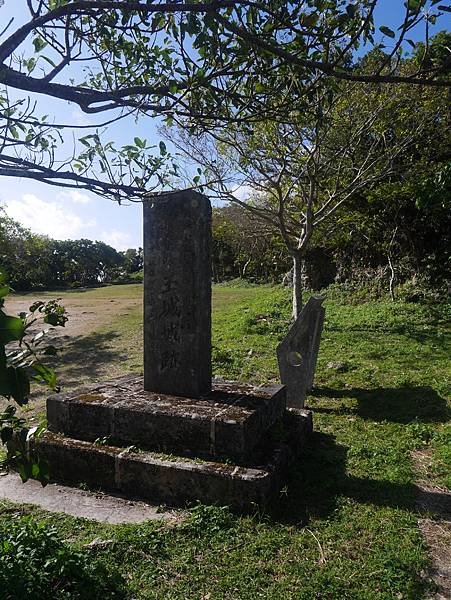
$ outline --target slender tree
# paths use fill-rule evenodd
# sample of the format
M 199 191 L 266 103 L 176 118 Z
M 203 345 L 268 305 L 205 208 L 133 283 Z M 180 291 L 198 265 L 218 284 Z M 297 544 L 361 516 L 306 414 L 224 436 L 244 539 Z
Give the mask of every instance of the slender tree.
M 203 171 L 194 178 L 207 188 L 211 194 L 221 200 L 238 204 L 255 215 L 271 229 L 277 229 L 293 262 L 293 318 L 297 316 L 302 306 L 302 274 L 304 260 L 315 230 L 325 222 L 332 219 L 347 202 L 385 180 L 402 176 L 417 153 L 418 145 L 426 138 L 432 146 L 448 138 L 447 91 L 433 93 L 425 88 L 419 89 L 343 82 L 331 89 L 317 90 L 305 112 L 290 111 L 283 122 L 269 121 L 251 126 L 232 126 L 219 132 L 206 130 L 193 135 L 182 119 L 177 130 L 169 130 L 168 135 L 189 160 L 201 165 Z M 364 69 L 385 62 L 386 56 L 379 52 L 368 54 L 359 64 L 357 69 Z M 402 68 L 408 70 L 413 66 L 409 61 Z

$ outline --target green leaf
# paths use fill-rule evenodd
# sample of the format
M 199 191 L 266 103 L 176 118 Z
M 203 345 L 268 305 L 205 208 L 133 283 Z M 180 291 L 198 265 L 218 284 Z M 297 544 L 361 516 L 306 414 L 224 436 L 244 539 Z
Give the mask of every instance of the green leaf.
M 159 145 L 160 154 L 163 156 L 167 154 L 167 151 L 165 143 L 162 140 L 161 142 L 160 140 Z
M 12 439 L 13 433 L 13 429 L 10 427 L 3 427 L 0 432 L 0 437 L 3 444 L 5 444 Z
M 391 38 L 395 38 L 395 32 L 389 28 L 385 26 L 382 26 L 378 29 L 385 35 L 386 35 Z
M 31 476 L 31 469 L 29 463 L 21 460 L 18 464 L 17 466 L 19 474 L 23 483 L 26 483 Z
M 47 62 L 53 67 L 56 67 L 56 63 L 53 60 L 46 56 L 42 56 L 41 58 Z
M 57 381 L 55 372 L 51 369 L 41 363 L 35 362 L 32 367 L 36 374 L 34 377 L 34 379 L 41 381 L 47 384 L 51 389 L 55 389 L 57 386 Z
M 48 313 L 44 318 L 44 322 L 53 326 L 57 326 L 58 325 L 60 320 L 58 315 L 54 313 Z
M 0 310 L 0 344 L 6 344 L 12 341 L 19 341 L 23 337 L 24 331 L 24 322 L 19 318 L 6 315 Z
M 46 45 L 47 47 L 47 42 L 42 38 L 39 36 L 38 36 L 33 39 L 33 45 L 36 53 L 37 52 L 41 51 Z
M 21 368 L 8 367 L 7 369 L 0 369 L 0 395 L 11 397 L 20 405 L 26 404 L 28 402 L 28 398 L 30 391 L 30 383 L 29 378 L 25 370 Z
M 35 312 L 35 311 L 40 309 L 45 303 L 42 301 L 36 301 L 29 307 L 29 311 L 31 312 Z
M 141 139 L 137 137 L 135 137 L 134 140 L 135 145 L 140 148 L 143 149 L 146 147 L 146 141 Z
M 39 462 L 40 470 L 40 474 L 39 478 L 38 478 L 42 486 L 45 487 L 50 480 L 50 467 L 47 461 L 42 459 Z
M 438 8 L 440 10 L 446 11 L 447 12 L 451 12 L 451 7 L 443 5 L 439 5 Z

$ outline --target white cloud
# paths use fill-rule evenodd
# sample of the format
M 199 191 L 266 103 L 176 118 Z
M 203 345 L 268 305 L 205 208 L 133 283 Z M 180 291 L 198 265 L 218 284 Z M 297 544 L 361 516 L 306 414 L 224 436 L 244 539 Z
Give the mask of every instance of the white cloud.
M 86 232 L 86 228 L 91 228 L 96 225 L 95 220 L 85 220 L 69 209 L 63 203 L 56 201 L 45 201 L 32 194 L 27 193 L 22 196 L 20 200 L 12 200 L 8 201 L 5 208 L 8 215 L 36 233 L 47 235 L 55 239 L 77 239 L 81 237 L 87 237 Z
M 243 184 L 245 185 L 240 185 L 234 189 L 231 190 L 235 197 L 242 201 L 244 201 L 248 200 L 251 195 L 256 193 L 255 192 L 255 191 L 251 186 Z
M 129 234 L 123 231 L 115 229 L 107 230 L 101 232 L 100 236 L 96 236 L 96 238 L 117 249 L 118 250 L 125 250 L 129 248 L 137 247 L 139 245 L 132 242 L 131 237 Z
M 87 194 L 79 192 L 78 190 L 68 190 L 61 192 L 58 196 L 59 198 L 72 200 L 71 201 L 76 204 L 87 204 L 91 202 L 91 198 Z

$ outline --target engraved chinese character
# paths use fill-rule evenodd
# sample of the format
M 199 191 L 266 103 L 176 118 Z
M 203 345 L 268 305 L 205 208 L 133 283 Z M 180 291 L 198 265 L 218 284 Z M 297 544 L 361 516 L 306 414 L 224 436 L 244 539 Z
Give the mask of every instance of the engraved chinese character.
M 160 365 L 161 371 L 165 371 L 169 369 L 175 369 L 179 367 L 179 358 L 178 353 L 174 350 L 169 350 L 162 353 Z

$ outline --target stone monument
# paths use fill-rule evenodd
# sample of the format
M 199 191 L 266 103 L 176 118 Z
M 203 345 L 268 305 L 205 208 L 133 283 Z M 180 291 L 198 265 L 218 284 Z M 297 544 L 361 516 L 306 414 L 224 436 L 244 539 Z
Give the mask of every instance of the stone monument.
M 307 392 L 312 389 L 325 314 L 325 310 L 322 304 L 323 298 L 311 297 L 305 305 L 288 333 L 277 348 L 277 355 L 281 382 L 287 386 L 287 407 L 303 408 Z
M 210 260 L 211 208 L 207 198 L 190 190 L 148 199 L 144 206 L 144 376 L 130 375 L 50 397 L 47 402 L 48 431 L 36 442 L 40 453 L 48 461 L 52 478 L 76 483 L 83 482 L 90 486 L 172 505 L 182 505 L 197 500 L 207 503 L 227 504 L 239 510 L 267 505 L 280 488 L 290 457 L 296 454 L 312 429 L 311 415 L 306 411 L 286 408 L 286 388 L 282 385 L 263 388 L 235 382 L 211 380 L 211 264 Z M 285 424 L 287 433 L 285 442 L 271 432 Z
M 184 192 L 144 203 L 144 390 L 183 396 L 198 397 L 211 392 L 211 251 L 210 247 L 211 207 L 208 198 L 197 193 Z

